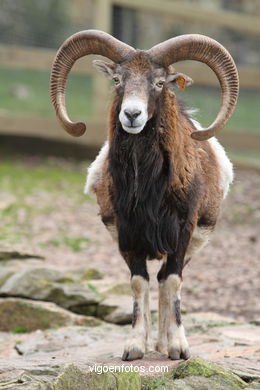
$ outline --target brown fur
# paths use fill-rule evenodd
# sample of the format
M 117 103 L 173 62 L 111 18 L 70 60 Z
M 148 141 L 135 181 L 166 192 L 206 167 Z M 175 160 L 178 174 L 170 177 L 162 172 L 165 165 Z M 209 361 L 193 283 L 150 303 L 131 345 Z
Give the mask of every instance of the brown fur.
M 214 227 L 218 216 L 222 197 L 222 192 L 219 186 L 219 173 L 216 158 L 209 142 L 207 141 L 200 142 L 192 139 L 190 135 L 194 129 L 193 124 L 182 112 L 175 96 L 166 86 L 162 97 L 163 105 L 163 120 L 160 125 L 161 141 L 164 149 L 168 152 L 175 164 L 171 185 L 174 190 L 178 189 L 180 193 L 185 193 L 186 189 L 190 186 L 195 175 L 199 176 L 203 186 L 203 193 L 194 217 L 197 221 L 202 214 L 211 222 Z M 103 166 L 101 179 L 95 189 L 102 216 L 113 216 L 116 222 L 110 195 L 110 190 L 112 186 L 112 180 L 108 170 L 108 160 Z M 109 134 L 108 138 L 110 143 L 114 134 L 118 113 L 117 107 L 120 99 L 117 95 L 112 103 L 109 120 Z

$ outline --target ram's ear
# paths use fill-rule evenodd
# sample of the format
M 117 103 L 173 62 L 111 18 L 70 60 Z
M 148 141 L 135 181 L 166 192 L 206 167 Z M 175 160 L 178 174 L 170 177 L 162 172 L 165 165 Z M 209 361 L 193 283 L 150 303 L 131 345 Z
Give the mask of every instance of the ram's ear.
M 115 71 L 116 64 L 114 63 L 109 63 L 104 61 L 98 60 L 94 60 L 92 63 L 95 68 L 96 68 L 98 72 L 102 73 L 106 77 L 109 79 L 113 79 Z
M 182 73 L 171 73 L 170 75 L 169 73 L 165 81 L 173 87 L 176 85 L 181 91 L 185 90 L 186 87 L 189 86 L 193 84 L 193 80 L 188 76 Z

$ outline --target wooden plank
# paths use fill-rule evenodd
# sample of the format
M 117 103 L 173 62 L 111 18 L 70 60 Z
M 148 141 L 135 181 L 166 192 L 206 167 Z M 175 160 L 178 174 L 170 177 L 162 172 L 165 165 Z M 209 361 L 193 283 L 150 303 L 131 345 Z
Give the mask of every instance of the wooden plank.
M 25 47 L 9 46 L 0 45 L 0 66 L 10 68 L 17 69 L 50 70 L 56 51 L 52 50 Z M 175 65 L 175 68 L 180 71 L 188 74 L 193 78 L 195 83 L 201 85 L 218 85 L 217 79 L 212 72 L 206 65 L 202 65 L 195 61 L 183 61 Z M 104 99 L 104 94 L 107 94 L 107 88 L 108 84 L 102 75 L 98 75 L 92 64 L 93 57 L 91 56 L 77 61 L 72 70 L 75 73 L 92 75 L 97 76 L 95 86 L 95 91 L 97 92 L 98 100 L 102 106 Z M 255 89 L 260 88 L 260 67 L 241 66 L 238 68 L 240 79 L 240 85 L 243 87 Z
M 207 9 L 206 7 L 202 7 L 198 5 L 194 5 L 178 0 L 173 1 L 161 0 L 160 1 L 156 0 L 143 1 L 137 0 L 113 0 L 113 4 L 119 6 L 133 8 L 137 10 L 148 12 L 153 12 L 168 15 L 189 21 L 203 23 L 211 25 L 212 24 L 216 26 L 228 28 L 236 31 L 251 34 L 260 34 L 260 18 L 257 16 L 247 15 L 231 11 L 217 10 Z
M 105 123 L 91 120 L 87 121 L 87 132 L 81 137 L 73 137 L 66 133 L 55 118 L 32 117 L 14 116 L 0 115 L 0 134 L 19 136 L 31 136 L 64 141 L 87 145 L 91 147 L 96 147 L 101 145 L 104 141 L 106 139 L 107 127 Z
M 219 133 L 217 137 L 221 143 L 225 146 L 232 148 L 235 148 L 243 150 L 244 149 L 251 150 L 249 149 L 256 150 L 260 150 L 260 132 L 258 133 L 242 132 L 235 132 L 227 131 L 223 130 L 223 131 Z
M 201 85 L 218 86 L 219 83 L 217 78 L 213 72 L 207 65 L 199 63 L 195 61 L 185 61 L 174 64 L 174 68 L 177 70 L 190 76 L 194 81 L 194 85 Z M 240 66 L 238 69 L 240 84 L 241 88 L 260 89 L 260 67 L 244 66 Z
M 81 144 L 85 144 L 94 147 L 100 146 L 106 138 L 107 130 L 107 123 L 101 121 L 87 120 L 87 130 L 85 135 L 79 138 L 72 137 L 65 132 L 55 118 L 13 116 L 9 116 L 1 114 L 0 117 L 0 134 L 31 136 L 36 136 L 64 141 L 72 141 Z M 218 138 L 223 145 L 234 148 L 260 150 L 260 133 L 240 132 L 235 132 L 224 130 L 219 133 Z
M 104 117 L 106 113 L 108 93 L 109 83 L 107 79 L 102 75 L 100 73 L 96 72 L 94 76 L 93 84 L 94 88 L 95 113 L 96 118 Z M 95 0 L 95 20 L 94 22 L 95 28 L 104 31 L 108 33 L 112 33 L 112 7 L 109 0 Z
M 108 33 L 112 33 L 112 10 L 111 1 L 109 0 L 95 0 L 95 20 L 94 24 L 96 29 L 104 31 Z
M 56 50 L 39 48 L 26 47 L 16 46 L 0 45 L 0 66 L 3 67 L 18 69 L 45 70 L 50 70 L 57 51 Z M 95 70 L 91 63 L 92 58 L 88 57 L 83 58 L 85 59 L 79 59 L 72 68 L 73 72 L 84 74 L 94 74 Z

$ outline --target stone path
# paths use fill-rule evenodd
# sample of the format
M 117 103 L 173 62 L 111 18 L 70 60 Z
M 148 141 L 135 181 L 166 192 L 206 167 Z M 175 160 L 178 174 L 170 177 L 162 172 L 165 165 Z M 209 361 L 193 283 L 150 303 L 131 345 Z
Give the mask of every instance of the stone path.
M 151 367 L 167 367 L 170 372 L 180 363 L 175 361 L 171 361 L 165 356 L 155 352 L 147 354 L 144 359 L 132 362 L 122 362 L 120 358 L 123 348 L 125 336 L 129 333 L 130 325 L 120 326 L 112 324 L 103 323 L 94 327 L 70 326 L 42 331 L 38 330 L 28 334 L 12 334 L 4 332 L 0 332 L 0 389 L 17 389 L 13 387 L 2 387 L 1 383 L 16 381 L 24 375 L 28 374 L 36 378 L 46 376 L 58 376 L 62 367 L 72 364 L 84 373 L 89 372 L 91 366 L 108 365 L 119 366 L 123 365 L 132 367 L 139 366 L 141 375 L 158 376 L 158 373 L 151 372 Z M 198 356 L 209 361 L 214 362 L 231 371 L 247 382 L 260 380 L 260 327 L 251 324 L 237 323 L 230 319 L 211 313 L 197 313 L 184 316 L 192 356 Z M 153 336 L 156 337 L 155 323 Z M 67 387 L 71 390 L 79 390 L 75 388 Z

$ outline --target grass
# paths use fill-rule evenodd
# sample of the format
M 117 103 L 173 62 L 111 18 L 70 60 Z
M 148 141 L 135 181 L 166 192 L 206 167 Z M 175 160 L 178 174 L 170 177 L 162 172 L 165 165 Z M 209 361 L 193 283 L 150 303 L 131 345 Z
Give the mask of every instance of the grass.
M 50 116 L 54 115 L 49 96 L 49 72 L 45 71 L 39 71 L 8 69 L 1 68 L 0 71 L 0 111 L 11 114 L 15 113 L 21 115 Z M 72 73 L 69 77 L 66 98 L 69 113 L 71 118 L 84 119 L 91 117 L 94 108 L 92 102 L 93 90 L 91 77 Z M 228 130 L 260 132 L 259 118 L 260 120 L 259 111 L 260 91 L 252 91 L 241 90 L 237 107 L 235 113 L 227 126 Z M 177 94 L 187 102 L 189 107 L 199 108 L 197 119 L 202 122 L 203 127 L 209 125 L 215 117 L 219 107 L 220 101 L 220 92 L 218 88 L 204 87 L 199 87 L 195 85 Z M 28 97 L 22 98 L 17 97 L 14 91 L 20 86 L 24 86 L 28 91 Z
M 11 330 L 11 333 L 15 334 L 19 334 L 28 333 L 28 331 L 26 327 L 22 325 L 21 326 L 17 326 L 17 327 Z M 18 344 L 18 343 L 19 342 L 15 343 Z
M 49 81 L 50 75 L 48 71 L 41 71 L 9 69 L 1 68 L 0 71 L 0 112 L 13 114 L 14 112 L 20 115 L 53 116 L 53 108 L 50 101 L 49 90 Z M 69 77 L 66 96 L 68 109 L 72 118 L 83 118 L 90 117 L 93 111 L 92 98 L 92 86 L 91 77 L 72 73 Z M 25 87 L 28 96 L 22 98 L 17 96 L 17 88 Z
M 260 132 L 260 114 L 259 109 L 260 95 L 260 91 L 251 91 L 241 90 L 236 109 L 233 116 L 227 124 L 226 129 L 234 131 L 240 131 L 244 132 L 248 131 L 253 132 Z M 195 115 L 199 122 L 204 126 L 208 126 L 215 118 L 220 105 L 220 91 L 216 88 L 191 86 L 193 87 L 188 88 L 182 93 L 178 93 L 178 96 L 186 101 L 189 107 L 199 109 L 198 113 Z
M 37 161 L 31 160 L 32 161 L 4 160 L 0 162 L 0 185 L 1 191 L 6 191 L 15 195 L 16 193 L 17 201 L 9 205 L 4 211 L 5 214 L 13 214 L 18 206 L 20 208 L 20 200 L 23 202 L 24 197 L 39 191 L 63 191 L 65 187 L 71 193 L 82 193 L 82 189 L 85 174 L 79 170 L 72 170 L 69 168 L 55 166 L 56 159 L 47 159 L 45 164 L 37 163 Z
M 41 159 L 26 158 L 28 159 L 0 160 L 0 186 L 1 190 L 0 209 L 0 244 L 9 244 L 21 243 L 24 241 L 30 241 L 33 234 L 32 220 L 41 216 L 47 219 L 52 217 L 58 210 L 62 210 L 64 204 L 69 204 L 69 207 L 76 209 L 85 202 L 93 202 L 93 199 L 83 194 L 83 187 L 85 179 L 85 173 L 82 169 L 80 163 L 70 163 L 65 160 L 47 158 L 40 160 Z M 60 246 L 66 247 L 75 252 L 81 251 L 91 241 L 86 237 L 79 236 L 71 237 L 65 227 L 55 234 L 55 239 L 46 239 L 43 246 L 55 247 Z
M 85 245 L 91 242 L 91 240 L 85 237 L 68 237 L 66 236 L 59 239 L 55 239 L 49 240 L 46 244 L 45 242 L 43 246 L 50 245 L 54 247 L 59 247 L 63 245 L 64 245 L 69 248 L 74 252 L 81 252 L 84 247 L 84 243 Z

